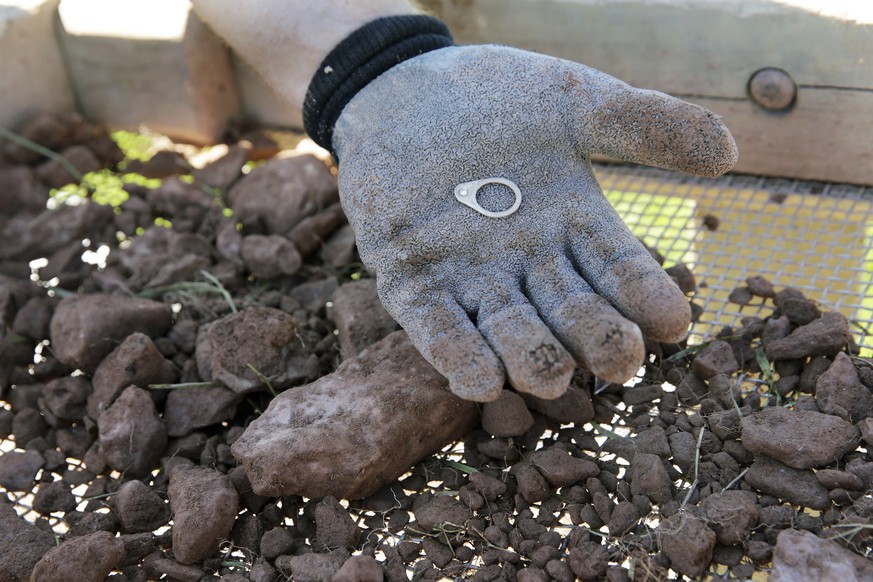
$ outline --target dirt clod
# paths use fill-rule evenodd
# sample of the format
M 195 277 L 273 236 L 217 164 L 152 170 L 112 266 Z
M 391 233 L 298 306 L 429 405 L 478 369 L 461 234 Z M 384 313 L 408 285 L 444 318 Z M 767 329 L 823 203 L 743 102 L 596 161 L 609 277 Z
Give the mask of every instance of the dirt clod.
M 563 487 L 571 485 L 581 480 L 596 476 L 600 471 L 597 465 L 593 461 L 573 457 L 563 450 L 552 447 L 534 453 L 530 459 L 531 464 L 536 468 L 550 484 L 556 487 Z
M 54 481 L 50 483 L 44 483 L 39 486 L 33 501 L 33 508 L 40 513 L 46 515 L 56 512 L 68 512 L 74 510 L 77 504 L 76 500 L 71 491 L 70 487 L 62 481 Z
M 281 556 L 275 560 L 275 564 L 280 573 L 296 581 L 305 582 L 330 582 L 345 562 L 344 557 L 333 554 L 323 554 L 309 553 L 298 556 Z
M 765 456 L 757 456 L 745 477 L 747 483 L 763 492 L 798 505 L 820 510 L 827 509 L 830 505 L 827 489 L 820 484 L 811 470 L 804 470 L 794 469 Z
M 128 533 L 143 533 L 153 531 L 166 524 L 170 517 L 170 509 L 160 496 L 142 482 L 135 480 L 124 483 L 118 490 L 114 498 L 114 507 L 123 530 Z
M 4 579 L 13 581 L 28 580 L 35 565 L 47 552 L 55 547 L 55 541 L 53 535 L 20 518 L 12 507 L 4 502 L 0 502 L 0 546 L 3 550 L 0 554 L 0 574 Z
M 571 570 L 576 577 L 581 580 L 594 580 L 603 577 L 606 572 L 608 565 L 608 554 L 605 546 L 601 544 L 593 542 L 586 542 L 571 549 L 569 555 L 569 565 Z
M 331 316 L 337 329 L 340 354 L 343 360 L 356 356 L 364 349 L 380 340 L 399 328 L 396 322 L 392 319 L 379 300 L 374 279 L 364 279 L 343 284 L 334 292 Z
M 716 340 L 701 351 L 694 360 L 692 368 L 696 375 L 705 380 L 706 380 L 718 374 L 725 374 L 729 375 L 738 370 L 739 366 L 732 348 L 727 342 Z
M 667 473 L 661 460 L 657 455 L 641 453 L 635 455 L 631 464 L 631 491 L 633 495 L 645 495 L 655 503 L 666 503 L 672 499 L 672 481 Z
M 765 338 L 766 353 L 769 358 L 775 360 L 784 360 L 820 356 L 832 356 L 836 354 L 848 343 L 848 323 L 845 317 L 836 312 L 826 312 L 820 317 L 807 324 L 799 326 L 786 337 L 767 342 Z
M 363 555 L 357 555 L 349 558 L 333 576 L 332 582 L 380 582 L 384 579 L 384 574 L 382 569 L 378 562 L 372 557 Z
M 72 538 L 47 552 L 35 566 L 30 578 L 31 582 L 52 582 L 62 580 L 74 582 L 102 582 L 124 556 L 124 543 L 108 532 L 99 531 L 88 535 Z
M 12 491 L 25 491 L 31 489 L 38 470 L 45 464 L 45 459 L 38 451 L 32 450 L 22 452 L 10 451 L 0 455 L 0 486 Z
M 860 439 L 859 431 L 850 423 L 836 416 L 812 411 L 793 410 L 782 407 L 773 407 L 743 418 L 742 423 L 742 438 L 745 449 L 754 454 L 760 454 L 779 459 L 781 463 L 797 469 L 808 469 L 830 465 L 858 446 Z
M 238 495 L 229 478 L 214 470 L 200 467 L 184 470 L 177 470 L 171 474 L 167 493 L 174 523 L 173 532 L 173 550 L 176 560 L 183 564 L 192 564 L 207 558 L 218 550 L 218 543 L 229 536 L 237 513 L 238 503 Z
M 849 551 L 832 541 L 824 540 L 808 532 L 786 530 L 779 534 L 773 556 L 773 570 L 770 578 L 772 582 L 787 582 L 797 580 L 866 580 L 873 579 L 873 563 Z
M 51 321 L 51 339 L 54 355 L 63 363 L 80 368 L 93 373 L 100 361 L 132 333 L 139 332 L 154 337 L 161 335 L 170 328 L 172 314 L 170 306 L 156 301 L 120 295 L 76 295 L 63 299 L 56 309 Z
M 547 418 L 563 423 L 572 423 L 583 424 L 593 419 L 595 414 L 590 390 L 571 384 L 565 393 L 557 398 L 549 400 L 526 394 L 522 395 L 529 407 Z
M 702 514 L 710 528 L 716 533 L 718 543 L 729 545 L 741 545 L 748 539 L 752 529 L 757 524 L 759 510 L 754 496 L 744 491 L 725 491 L 708 496 L 701 504 Z
M 133 385 L 145 388 L 151 384 L 173 383 L 177 377 L 176 368 L 171 362 L 165 359 L 148 335 L 137 332 L 126 337 L 123 342 L 104 358 L 96 368 L 92 379 L 93 391 L 88 398 L 88 414 L 93 420 L 99 418 L 100 413 L 108 408 L 126 387 Z
M 496 400 L 484 403 L 482 407 L 482 427 L 487 433 L 499 437 L 510 437 L 521 436 L 530 429 L 534 422 L 533 418 L 523 398 L 518 394 L 509 390 L 504 390 Z
M 844 353 L 838 353 L 829 369 L 819 376 L 816 382 L 816 401 L 821 411 L 830 414 L 834 414 L 853 423 L 861 420 L 868 416 L 873 398 L 873 393 L 861 383 L 857 371 L 850 357 Z
M 339 548 L 353 549 L 357 544 L 357 540 L 361 532 L 347 512 L 334 497 L 327 496 L 315 507 L 316 545 L 319 549 L 329 551 Z
M 263 235 L 253 234 L 242 238 L 240 255 L 246 267 L 252 275 L 266 279 L 283 275 L 292 275 L 298 271 L 302 265 L 302 257 L 293 243 L 283 236 L 275 235 Z
M 702 520 L 687 512 L 678 512 L 665 520 L 659 525 L 658 530 L 661 550 L 670 560 L 671 567 L 677 571 L 692 578 L 699 577 L 710 563 L 717 536 Z
M 166 423 L 168 433 L 170 437 L 183 437 L 197 429 L 209 426 L 232 419 L 236 412 L 238 403 L 242 400 L 243 396 L 223 387 L 196 387 L 182 388 L 171 391 L 167 398 L 164 419 Z
M 636 505 L 630 501 L 620 501 L 612 511 L 607 522 L 607 527 L 611 536 L 621 537 L 636 525 L 641 516 L 640 512 Z
M 771 298 L 775 296 L 775 291 L 772 283 L 767 279 L 759 275 L 747 277 L 745 282 L 750 292 L 757 297 L 767 298 Z
M 317 370 L 318 362 L 317 358 L 300 338 L 301 331 L 300 324 L 289 314 L 277 309 L 265 307 L 252 307 L 241 312 L 230 315 L 216 321 L 200 332 L 197 342 L 196 355 L 198 369 L 202 379 L 215 381 L 240 394 L 267 390 L 267 382 L 275 390 L 283 390 L 295 383 L 313 376 Z
M 128 386 L 108 409 L 101 413 L 97 421 L 98 435 L 101 451 L 110 466 L 131 476 L 136 477 L 145 475 L 155 467 L 167 443 L 167 433 L 164 423 L 160 417 L 148 392 L 135 386 Z
M 260 541 L 260 554 L 265 558 L 272 561 L 279 556 L 285 554 L 290 554 L 293 550 L 295 546 L 295 540 L 289 529 L 282 527 L 274 527 L 264 533 Z
M 420 527 L 425 531 L 431 531 L 440 526 L 449 525 L 462 528 L 472 516 L 470 510 L 457 500 L 445 495 L 438 495 L 422 506 L 414 510 L 415 519 Z

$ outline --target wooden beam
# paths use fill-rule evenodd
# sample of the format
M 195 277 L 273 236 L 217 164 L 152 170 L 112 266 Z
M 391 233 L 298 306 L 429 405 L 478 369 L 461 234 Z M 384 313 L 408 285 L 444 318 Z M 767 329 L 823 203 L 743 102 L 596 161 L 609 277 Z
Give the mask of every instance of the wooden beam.
M 789 0 L 756 0 L 740 2 L 728 0 L 423 0 L 424 5 L 446 21 L 458 42 L 506 44 L 584 63 L 638 86 L 659 90 L 701 104 L 724 116 L 741 149 L 737 171 L 818 180 L 873 184 L 873 9 L 864 2 Z M 796 103 L 791 111 L 771 113 L 749 98 L 748 85 L 753 73 L 768 66 L 786 70 L 798 88 Z

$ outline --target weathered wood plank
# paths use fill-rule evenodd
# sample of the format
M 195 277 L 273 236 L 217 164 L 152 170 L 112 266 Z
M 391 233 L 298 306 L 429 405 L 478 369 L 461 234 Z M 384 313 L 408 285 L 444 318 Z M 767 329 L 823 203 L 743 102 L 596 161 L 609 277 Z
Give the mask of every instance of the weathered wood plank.
M 136 130 L 141 124 L 175 138 L 196 143 L 213 143 L 221 137 L 229 121 L 239 115 L 239 102 L 229 51 L 222 41 L 197 18 L 189 3 L 175 0 L 131 0 L 121 3 L 110 0 L 60 0 L 58 20 L 58 34 L 80 111 L 91 120 L 112 127 Z
M 6 0 L 0 3 L 0 127 L 15 128 L 31 116 L 42 112 L 65 113 L 74 108 L 74 100 L 65 69 L 62 55 L 56 44 L 53 32 L 57 0 Z
M 873 3 L 836 1 L 813 8 L 810 0 L 792 0 L 807 7 L 761 0 L 739 2 L 725 0 L 426 0 L 422 3 L 446 21 L 459 43 L 496 43 L 524 48 L 584 63 L 614 75 L 634 85 L 660 90 L 701 104 L 725 116 L 741 150 L 737 171 L 823 180 L 873 184 L 873 18 Z M 787 113 L 771 113 L 760 108 L 749 99 L 747 87 L 752 74 L 765 66 L 787 70 L 799 88 L 796 106 Z
M 738 144 L 740 159 L 736 167 L 737 172 L 805 179 L 873 185 L 873 92 L 844 91 L 829 89 L 801 91 L 796 108 L 786 115 L 767 113 L 748 101 L 727 101 L 708 99 L 689 99 L 724 116 Z

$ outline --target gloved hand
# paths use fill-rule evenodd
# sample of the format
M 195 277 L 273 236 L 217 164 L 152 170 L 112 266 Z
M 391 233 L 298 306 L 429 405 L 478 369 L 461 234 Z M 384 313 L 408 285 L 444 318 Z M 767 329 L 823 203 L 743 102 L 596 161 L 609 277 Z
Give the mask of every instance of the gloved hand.
M 487 401 L 498 397 L 507 376 L 514 389 L 551 399 L 565 392 L 577 362 L 608 382 L 624 382 L 636 373 L 644 359 L 643 335 L 664 342 L 678 342 L 686 335 L 691 315 L 687 299 L 619 218 L 602 193 L 593 174 L 588 155 L 597 151 L 621 159 L 715 177 L 731 168 L 737 158 L 735 142 L 717 115 L 658 92 L 635 89 L 605 74 L 579 64 L 506 47 L 470 46 L 438 49 L 398 64 L 365 86 L 347 104 L 334 127 L 333 144 L 339 160 L 339 182 L 343 207 L 354 229 L 363 262 L 376 273 L 380 297 L 391 315 L 403 326 L 418 349 L 449 380 L 452 391 L 466 400 Z M 511 180 L 522 193 L 519 209 L 507 217 L 491 218 L 460 202 L 454 193 L 458 184 L 495 177 Z M 507 209 L 515 199 L 508 187 L 491 184 L 478 192 L 478 202 L 493 211 Z

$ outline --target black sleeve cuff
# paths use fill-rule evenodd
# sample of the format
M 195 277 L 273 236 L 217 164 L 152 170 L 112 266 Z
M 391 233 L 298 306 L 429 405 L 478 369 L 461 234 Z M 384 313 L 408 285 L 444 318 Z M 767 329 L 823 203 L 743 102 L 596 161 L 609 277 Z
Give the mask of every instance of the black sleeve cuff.
M 336 156 L 332 146 L 332 137 L 334 126 L 343 109 L 354 96 L 370 82 L 392 67 L 404 61 L 424 53 L 454 45 L 446 25 L 432 17 L 421 15 L 402 15 L 382 18 L 372 21 L 354 32 L 333 49 L 323 61 L 309 85 L 303 108 L 303 119 L 305 131 L 320 146 L 329 150 Z

